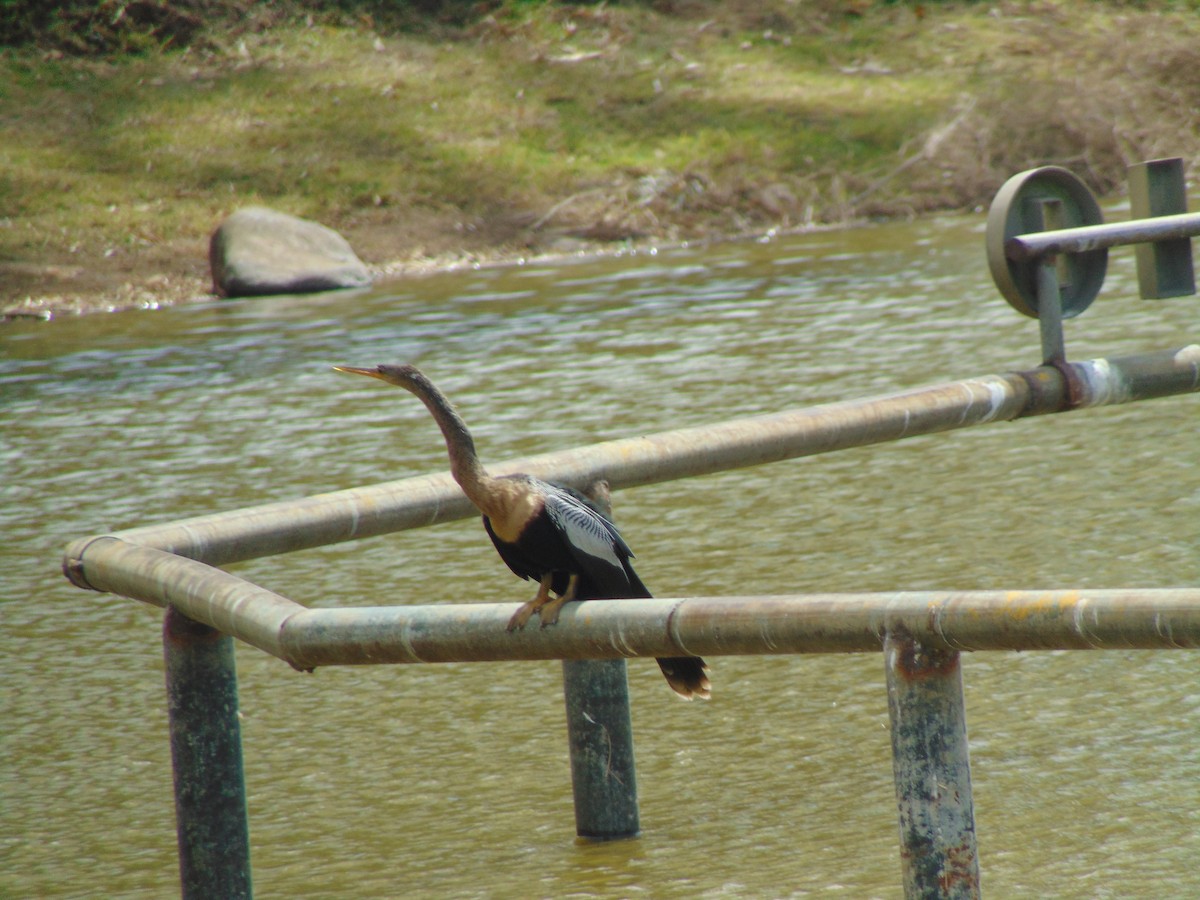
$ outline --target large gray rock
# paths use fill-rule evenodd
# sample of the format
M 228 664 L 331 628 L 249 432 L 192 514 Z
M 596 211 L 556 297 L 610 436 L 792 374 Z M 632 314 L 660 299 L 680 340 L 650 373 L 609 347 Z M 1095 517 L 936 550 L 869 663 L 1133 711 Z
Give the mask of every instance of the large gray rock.
M 211 236 L 209 254 L 214 287 L 219 294 L 228 297 L 307 293 L 368 286 L 371 282 L 370 272 L 339 233 L 320 224 L 262 207 L 249 207 L 230 214 Z

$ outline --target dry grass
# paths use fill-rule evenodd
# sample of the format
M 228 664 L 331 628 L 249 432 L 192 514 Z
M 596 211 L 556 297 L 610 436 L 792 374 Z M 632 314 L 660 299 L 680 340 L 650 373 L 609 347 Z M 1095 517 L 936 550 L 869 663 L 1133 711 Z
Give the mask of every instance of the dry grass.
M 1183 156 L 1190 171 L 1200 163 L 1200 29 L 1193 17 L 1176 17 L 1116 8 L 1090 18 L 1082 30 L 1066 4 L 1009 4 L 1005 9 L 1029 13 L 1015 18 L 1003 31 L 985 35 L 996 44 L 988 61 L 966 84 L 955 115 L 917 148 L 908 178 L 882 206 L 884 210 L 901 203 L 911 209 L 970 208 L 986 204 L 1009 175 L 1039 165 L 1057 164 L 1070 168 L 1102 196 L 1123 189 L 1127 165 L 1164 156 Z

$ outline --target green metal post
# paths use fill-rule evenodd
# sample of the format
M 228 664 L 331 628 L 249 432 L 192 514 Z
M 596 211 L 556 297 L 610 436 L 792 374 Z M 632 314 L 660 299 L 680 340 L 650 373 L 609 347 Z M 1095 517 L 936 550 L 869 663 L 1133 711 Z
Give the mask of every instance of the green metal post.
M 168 607 L 164 623 L 164 649 L 182 894 L 184 900 L 208 898 L 248 898 L 252 897 L 248 824 L 242 758 L 233 639 Z
M 581 660 L 563 659 L 564 690 L 577 836 L 591 840 L 610 840 L 635 836 L 640 831 L 630 703 L 625 659 Z M 586 493 L 605 515 L 612 517 L 611 494 L 608 481 L 601 479 L 588 485 Z
M 1038 317 L 1044 366 L 1065 361 L 1065 350 L 1060 286 L 1056 261 L 1052 259 L 1042 259 L 1037 266 Z
M 967 900 L 980 897 L 980 875 L 975 833 L 960 660 L 958 651 L 924 647 L 902 628 L 887 633 L 884 646 L 905 897 L 909 900 L 940 898 Z
M 1036 263 L 1036 287 L 1037 309 L 1042 346 L 1043 364 L 1048 365 L 1065 361 L 1063 322 L 1062 287 L 1070 284 L 1071 257 L 1065 254 L 1048 254 Z M 1052 231 L 1062 229 L 1065 216 L 1062 199 L 1044 198 L 1030 202 L 1033 218 L 1039 222 L 1042 230 Z
M 610 660 L 563 660 L 563 671 L 577 836 L 593 840 L 608 840 L 635 836 L 640 829 L 630 707 L 625 659 Z

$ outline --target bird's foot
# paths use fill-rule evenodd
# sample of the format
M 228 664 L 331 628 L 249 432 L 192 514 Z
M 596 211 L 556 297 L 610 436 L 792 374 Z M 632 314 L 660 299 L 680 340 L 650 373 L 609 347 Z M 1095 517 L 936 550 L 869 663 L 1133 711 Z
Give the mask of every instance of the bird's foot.
M 566 590 L 558 597 L 545 603 L 541 608 L 539 612 L 542 628 L 556 624 L 563 606 L 576 598 L 576 594 L 579 578 L 578 574 L 571 574 Z
M 533 599 L 519 607 L 510 619 L 506 630 L 510 632 L 524 628 L 533 613 L 538 612 L 550 602 L 550 593 L 553 577 L 551 573 L 547 573 L 541 579 L 537 593 Z

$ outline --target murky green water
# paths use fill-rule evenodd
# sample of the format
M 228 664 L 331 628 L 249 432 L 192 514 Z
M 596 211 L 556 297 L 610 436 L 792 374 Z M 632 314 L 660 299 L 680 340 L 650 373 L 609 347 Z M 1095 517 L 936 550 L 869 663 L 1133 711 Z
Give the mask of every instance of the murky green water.
M 167 897 L 178 889 L 158 612 L 133 601 L 74 590 L 57 573 L 63 546 L 75 537 L 443 469 L 442 442 L 421 406 L 403 392 L 330 372 L 330 364 L 416 360 L 444 385 L 472 425 L 485 458 L 494 459 L 1037 364 L 1036 324 L 1009 311 L 987 278 L 978 216 L 620 259 L 458 273 L 411 281 L 377 293 L 233 302 L 4 327 L 0 335 L 2 749 L 0 897 Z M 256 890 L 262 897 L 897 897 L 901 890 L 881 657 L 714 658 L 712 703 L 677 703 L 650 660 L 630 663 L 643 837 L 594 847 L 575 843 L 558 668 L 552 663 L 326 670 L 305 676 L 256 651 L 238 648 Z M 667 595 L 914 588 L 1200 585 L 1200 465 L 1195 396 L 978 429 L 619 493 L 615 509 L 649 587 Z M 972 654 L 964 663 L 984 892 L 991 896 L 1162 897 L 1200 894 L 1199 656 L 1188 652 Z M 240 573 L 309 605 L 527 599 L 474 521 L 240 565 Z M 1136 301 L 1130 254 L 1115 252 L 1105 295 L 1067 330 L 1068 355 L 1078 358 L 1171 347 L 1200 340 L 1197 300 Z

